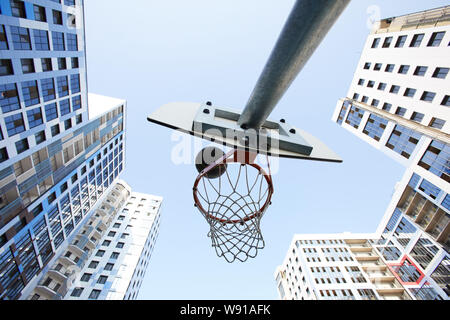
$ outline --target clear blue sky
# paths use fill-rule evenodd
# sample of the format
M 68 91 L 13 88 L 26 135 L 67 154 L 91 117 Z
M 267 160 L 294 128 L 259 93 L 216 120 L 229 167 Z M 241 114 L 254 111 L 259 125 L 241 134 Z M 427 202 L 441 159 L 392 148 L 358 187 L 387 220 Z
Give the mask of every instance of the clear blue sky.
M 272 205 L 263 217 L 262 228 L 266 246 L 255 259 L 231 264 L 217 257 L 207 236 L 208 224 L 193 205 L 192 186 L 197 173 L 193 165 L 174 165 L 171 160 L 171 150 L 177 143 L 171 141 L 171 130 L 148 123 L 145 117 L 162 105 L 173 101 L 212 102 L 220 106 L 243 109 L 295 1 L 291 0 L 233 0 L 221 1 L 199 0 L 136 0 L 130 1 L 86 0 L 85 4 L 87 48 L 88 84 L 90 92 L 125 99 L 128 105 L 126 169 L 122 177 L 135 191 L 164 196 L 160 233 L 138 299 L 278 299 L 273 273 L 277 265 L 281 264 L 294 234 L 305 233 L 375 232 L 389 202 L 395 184 L 405 169 L 391 159 L 332 122 L 331 117 L 338 99 L 346 95 L 369 31 L 367 21 L 373 13 L 366 10 L 373 5 L 379 7 L 381 19 L 447 5 L 449 1 L 393 0 L 377 1 L 353 0 L 269 117 L 277 120 L 283 117 L 291 124 L 317 136 L 345 160 L 342 164 L 295 160 L 281 160 L 279 172 L 274 176 L 275 191 Z

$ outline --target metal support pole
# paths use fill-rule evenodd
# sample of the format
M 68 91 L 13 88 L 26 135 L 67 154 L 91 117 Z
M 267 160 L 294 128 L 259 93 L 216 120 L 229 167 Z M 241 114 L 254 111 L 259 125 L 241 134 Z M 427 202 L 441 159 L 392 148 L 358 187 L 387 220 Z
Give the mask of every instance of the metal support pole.
M 294 6 L 260 77 L 249 99 L 245 108 L 238 121 L 239 125 L 244 129 L 259 129 L 266 120 L 278 102 L 316 49 L 350 1 L 351 0 L 297 0 Z

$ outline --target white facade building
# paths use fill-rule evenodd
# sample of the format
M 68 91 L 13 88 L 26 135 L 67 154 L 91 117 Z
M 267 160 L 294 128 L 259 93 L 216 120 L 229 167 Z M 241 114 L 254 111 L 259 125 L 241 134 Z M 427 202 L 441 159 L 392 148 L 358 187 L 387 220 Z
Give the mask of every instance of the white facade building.
M 312 249 L 322 253 L 322 242 L 309 243 L 310 247 L 294 249 L 303 240 L 318 240 L 341 239 L 351 252 L 364 277 L 369 276 L 369 280 L 375 287 L 373 295 L 361 294 L 352 283 L 352 299 L 413 299 L 450 299 L 450 257 L 448 251 L 450 244 L 450 88 L 450 6 L 421 12 L 382 20 L 372 31 L 367 40 L 346 98 L 339 100 L 332 119 L 344 128 L 407 167 L 404 176 L 396 186 L 392 199 L 376 231 L 370 235 L 296 235 L 289 251 L 287 259 L 275 274 L 278 280 L 280 296 L 286 299 L 343 299 L 336 290 L 345 287 L 341 282 L 337 287 L 329 283 L 316 283 L 312 267 L 326 268 L 331 266 L 325 257 L 313 263 L 304 260 Z M 305 295 L 302 283 L 297 285 L 290 260 L 296 259 L 311 278 L 308 289 L 311 296 Z M 379 271 L 384 275 L 370 277 L 369 270 Z M 357 258 L 357 254 L 366 252 L 371 255 Z M 375 265 L 365 266 L 372 258 Z M 338 268 L 343 274 L 346 270 L 342 265 Z
M 130 187 L 120 179 L 113 187 L 89 219 L 76 233 L 65 250 L 53 264 L 27 299 L 54 299 L 55 292 L 61 292 L 59 299 L 111 300 L 136 299 L 144 277 L 159 230 L 161 197 L 132 192 Z

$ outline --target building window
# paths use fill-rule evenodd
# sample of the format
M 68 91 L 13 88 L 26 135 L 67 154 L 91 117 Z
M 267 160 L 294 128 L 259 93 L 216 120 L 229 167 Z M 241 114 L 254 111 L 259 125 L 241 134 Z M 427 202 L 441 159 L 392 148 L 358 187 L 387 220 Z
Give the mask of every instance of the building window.
M 17 152 L 19 154 L 24 152 L 29 149 L 29 146 L 27 138 L 20 140 L 15 143 Z
M 393 72 L 395 65 L 393 64 L 387 64 L 385 70 L 385 72 Z
M 410 47 L 418 47 L 420 46 L 424 36 L 423 32 L 422 34 L 416 34 L 414 35 L 410 44 Z
M 52 71 L 53 70 L 52 65 L 51 59 L 49 58 L 42 58 L 41 61 L 43 73 L 44 72 Z
M 13 44 L 14 49 L 17 50 L 31 50 L 31 44 L 30 40 L 29 31 L 27 28 L 11 26 L 10 28 Z
M 432 76 L 434 78 L 436 78 L 445 79 L 449 71 L 449 68 L 437 67 L 434 72 Z
M 58 94 L 59 97 L 63 97 L 68 95 L 69 93 L 68 84 L 68 80 L 67 76 L 61 76 L 57 78 Z
M 88 273 L 84 273 L 81 278 L 80 281 L 87 282 L 89 281 L 92 275 L 93 274 Z
M 60 129 L 59 124 L 57 124 L 51 127 L 51 131 L 52 137 L 54 137 L 60 133 Z
M 25 81 L 27 82 L 22 82 L 22 91 L 24 99 L 25 105 L 26 107 L 34 105 L 39 103 L 39 94 L 38 90 L 37 81 Z
M 410 97 L 410 98 L 414 97 L 415 93 L 416 93 L 416 89 L 408 88 L 406 88 L 404 94 L 405 97 Z
M 65 130 L 69 130 L 72 126 L 72 122 L 70 118 L 64 121 Z
M 370 69 L 371 63 L 370 62 L 366 62 L 364 65 L 363 69 L 367 69 L 366 70 Z
M 392 106 L 392 104 L 388 103 L 384 103 L 382 109 L 388 112 L 389 112 Z
M 368 99 L 368 97 L 367 96 L 363 96 L 361 100 L 361 102 L 366 103 L 367 103 Z
M 79 74 L 75 74 L 70 76 L 71 90 L 71 94 L 78 93 L 80 92 L 80 78 Z
M 359 79 L 358 84 L 358 85 L 362 85 L 360 86 L 364 85 L 365 80 L 363 79 Z
M 422 167 L 448 182 L 450 182 L 449 170 L 448 166 L 448 162 L 450 158 L 450 145 L 434 140 L 430 144 L 421 160 L 419 161 L 418 165 Z
M 113 252 L 110 257 L 112 259 L 117 259 L 118 258 L 120 253 L 116 252 Z
M 21 59 L 22 71 L 24 74 L 33 73 L 35 72 L 34 61 L 33 59 Z
M 96 269 L 99 263 L 98 261 L 91 261 L 88 267 L 91 268 L 95 269 L 95 267 Z
M 64 34 L 61 32 L 52 31 L 53 46 L 53 50 L 56 51 L 64 51 L 65 49 Z
M 26 18 L 26 14 L 24 2 L 23 1 L 15 0 L 10 0 L 11 12 L 13 17 L 24 18 Z
M 414 72 L 414 75 L 419 76 L 424 76 L 427 70 L 427 67 L 425 66 L 417 66 Z
M 8 50 L 9 48 L 6 33 L 4 25 L 0 25 L 0 50 Z
M 89 299 L 98 299 L 99 296 L 101 292 L 101 290 L 97 290 L 95 289 L 93 290 L 92 290 L 89 296 Z
M 57 59 L 58 65 L 58 70 L 66 70 L 67 68 L 66 58 L 62 57 Z
M 380 38 L 375 38 L 372 43 L 371 48 L 376 48 L 378 47 L 380 42 Z
M 27 116 L 30 129 L 42 124 L 43 122 L 41 110 L 41 108 L 39 107 L 31 110 L 29 110 L 27 112 Z
M 351 107 L 346 120 L 345 122 L 350 125 L 356 129 L 358 128 L 362 118 L 364 114 L 364 110 L 362 110 L 354 106 L 351 106 Z
M 109 271 L 111 271 L 113 269 L 114 265 L 115 264 L 109 263 L 108 262 L 105 266 L 104 270 Z
M 104 246 L 109 246 L 111 242 L 110 240 L 104 240 L 102 244 Z
M 398 107 L 395 113 L 395 114 L 403 117 L 405 115 L 406 111 L 406 109 L 401 107 Z
M 0 85 L 0 106 L 2 110 L 3 113 L 7 113 L 16 110 L 20 109 L 20 105 L 19 100 L 16 84 L 13 83 L 11 84 Z
M 423 120 L 424 116 L 424 114 L 417 112 L 413 112 L 412 117 L 411 115 L 411 120 L 412 120 L 419 123 Z
M 399 68 L 399 69 L 398 73 L 401 74 L 407 74 L 408 71 L 410 66 L 408 65 L 401 65 Z
M 385 84 L 387 83 L 384 83 L 380 82 L 377 89 L 383 91 L 384 91 L 387 85 Z
M 406 35 L 402 35 L 398 37 L 395 45 L 396 48 L 400 48 L 403 47 L 406 41 L 407 36 Z
M 62 17 L 62 13 L 61 11 L 53 10 L 52 11 L 53 19 L 53 23 L 58 25 L 62 25 L 63 24 Z
M 399 91 L 400 87 L 397 85 L 392 85 L 389 92 L 395 94 L 397 94 Z
M 445 34 L 445 32 L 434 32 L 431 36 L 429 41 L 427 45 L 429 47 L 435 47 L 439 46 Z
M 382 64 L 380 63 L 376 63 L 374 67 L 374 70 L 377 71 L 381 70 Z
M 446 121 L 443 120 L 438 118 L 432 118 L 432 120 L 430 122 L 429 126 L 437 129 L 442 129 Z
M 35 140 L 37 145 L 45 141 L 46 140 L 45 131 L 41 131 L 35 134 Z
M 46 79 L 42 79 L 41 82 L 41 88 L 43 95 L 44 102 L 46 102 L 52 100 L 56 98 L 54 82 L 53 78 L 48 78 Z
M 45 10 L 45 8 L 41 6 L 35 5 L 33 5 L 34 15 L 36 21 L 47 22 Z
M 106 276 L 101 275 L 98 279 L 97 283 L 101 284 L 105 284 L 107 280 L 108 277 Z
M 364 133 L 377 141 L 379 141 L 387 125 L 388 121 L 384 119 L 373 114 L 371 114 L 363 131 L 363 133 Z
M 124 247 L 124 243 L 122 242 L 118 242 L 116 246 L 116 248 L 123 248 Z
M 379 104 L 379 100 L 377 99 L 372 99 L 371 106 L 377 107 Z
M 70 113 L 71 112 L 70 107 L 70 99 L 65 99 L 60 101 L 60 110 L 61 116 L 64 116 Z
M 55 103 L 49 104 L 45 106 L 45 110 L 46 118 L 47 122 L 57 118 L 58 116 L 57 106 L 56 101 Z
M 374 87 L 375 82 L 373 80 L 369 80 L 367 86 L 367 87 L 372 88 Z
M 428 102 L 432 102 L 436 94 L 433 92 L 424 91 L 420 99 L 420 100 Z
M 392 41 L 392 37 L 386 37 L 384 40 L 382 47 L 385 48 L 389 48 L 391 44 Z
M 80 68 L 79 67 L 79 61 L 78 57 L 72 57 L 71 60 L 72 69 Z
M 409 159 L 416 147 L 421 135 L 417 134 L 414 130 L 408 129 L 400 125 L 396 125 L 386 145 L 386 146 L 402 156 Z
M 10 59 L 0 59 L 0 76 L 6 76 L 13 75 L 14 73 L 12 63 Z
M 445 95 L 447 96 L 444 96 L 443 101 L 442 99 L 441 105 L 446 106 L 450 106 L 450 97 L 449 95 Z
M 66 34 L 67 38 L 67 50 L 70 51 L 78 51 L 78 43 L 77 36 L 76 34 L 68 33 Z
M 5 118 L 5 123 L 8 134 L 9 137 L 13 136 L 22 132 L 25 131 L 25 127 L 22 115 L 22 113 L 19 113 Z
M 77 288 L 74 288 L 71 294 L 71 296 L 76 297 L 80 297 L 82 292 L 83 292 L 84 289 L 80 287 L 75 287 Z
M 48 35 L 47 31 L 43 30 L 41 30 L 33 29 L 33 33 L 35 46 L 35 49 L 41 51 L 46 51 L 50 50 L 49 44 Z
M 76 116 L 76 124 L 80 124 L 82 121 L 82 114 L 80 114 Z

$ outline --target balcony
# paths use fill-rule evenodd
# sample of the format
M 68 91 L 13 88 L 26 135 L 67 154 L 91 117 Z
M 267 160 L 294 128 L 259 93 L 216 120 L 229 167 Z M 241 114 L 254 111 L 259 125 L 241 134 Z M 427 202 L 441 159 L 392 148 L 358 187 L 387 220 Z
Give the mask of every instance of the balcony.
M 72 252 L 78 256 L 81 256 L 83 254 L 83 250 L 77 245 L 71 244 L 69 244 L 68 248 L 71 249 Z
M 52 269 L 51 268 L 48 272 L 48 276 L 49 276 L 53 279 L 60 282 L 64 282 L 68 279 L 67 275 L 63 274 L 60 272 L 56 270 Z
M 65 266 L 75 266 L 76 264 L 73 260 L 67 257 L 63 256 L 62 255 L 59 259 L 60 262 Z

